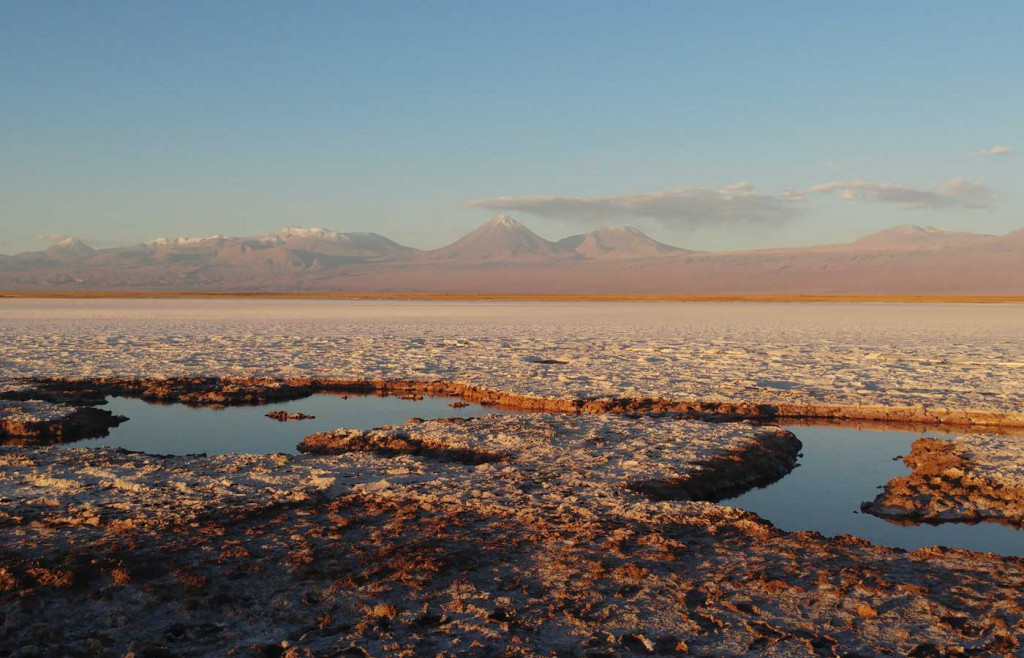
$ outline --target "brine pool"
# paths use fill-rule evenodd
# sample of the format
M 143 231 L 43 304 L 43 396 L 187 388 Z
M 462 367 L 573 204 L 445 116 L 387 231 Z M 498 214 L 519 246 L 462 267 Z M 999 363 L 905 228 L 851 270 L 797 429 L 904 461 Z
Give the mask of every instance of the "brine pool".
M 341 428 L 370 429 L 386 425 L 399 425 L 414 417 L 429 419 L 454 417 L 467 418 L 494 413 L 507 414 L 511 411 L 474 404 L 454 408 L 448 405 L 461 402 L 451 398 L 425 396 L 415 401 L 392 396 L 315 394 L 306 398 L 257 406 L 207 407 L 194 408 L 181 404 L 154 404 L 133 398 L 111 397 L 103 408 L 117 415 L 127 416 L 129 420 L 111 429 L 106 437 L 76 441 L 65 445 L 70 448 L 110 446 L 157 454 L 210 454 L 247 453 L 252 454 L 297 453 L 296 445 L 305 437 L 313 433 Z M 311 419 L 280 421 L 265 417 L 270 411 L 283 411 L 315 416 Z
M 910 451 L 910 443 L 922 436 L 943 436 L 933 431 L 917 432 L 883 429 L 856 429 L 848 427 L 787 426 L 804 444 L 798 467 L 777 482 L 718 502 L 756 513 L 786 531 L 811 530 L 830 536 L 849 533 L 877 544 L 910 550 L 938 545 L 1010 555 L 1024 555 L 1024 531 L 997 523 L 921 525 L 901 525 L 859 512 L 861 502 L 872 500 L 888 480 L 910 472 L 900 459 Z M 493 413 L 516 413 L 475 404 L 453 408 L 451 398 L 426 397 L 415 401 L 393 397 L 317 394 L 303 399 L 251 407 L 193 408 L 178 404 L 158 405 L 131 398 L 111 397 L 105 408 L 131 419 L 110 431 L 107 437 L 71 442 L 66 447 L 112 446 L 158 454 L 295 453 L 298 442 L 312 433 L 344 427 L 365 429 L 401 424 L 411 418 L 475 417 Z M 310 415 L 315 419 L 279 422 L 265 417 L 266 412 L 279 410 Z

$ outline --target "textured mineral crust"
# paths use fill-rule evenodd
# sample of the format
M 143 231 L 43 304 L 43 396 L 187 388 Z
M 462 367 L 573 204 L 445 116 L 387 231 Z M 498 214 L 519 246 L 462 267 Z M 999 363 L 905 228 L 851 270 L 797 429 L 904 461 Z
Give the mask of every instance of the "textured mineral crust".
M 54 403 L 43 400 L 0 400 L 0 443 L 21 445 L 57 443 L 86 437 L 105 436 L 109 429 L 127 420 L 125 416 L 116 416 L 108 411 L 87 406 L 75 406 Z
M 904 463 L 913 470 L 909 476 L 895 478 L 886 484 L 884 490 L 874 501 L 863 506 L 864 511 L 885 518 L 918 522 L 974 522 L 992 520 L 1020 526 L 1024 523 L 1024 441 L 1018 436 L 982 435 L 966 435 L 953 439 L 921 438 L 913 443 L 911 453 L 904 458 Z
M 20 387 L 19 377 L 142 377 L 149 379 L 183 376 L 321 378 L 336 380 L 450 382 L 472 389 L 539 401 L 587 402 L 624 407 L 646 399 L 649 407 L 670 404 L 779 417 L 798 416 L 906 422 L 1024 426 L 1024 307 L 1018 305 L 756 304 L 479 303 L 233 300 L 230 305 L 210 300 L 0 300 L 0 378 L 11 378 L 5 386 Z M 225 400 L 244 395 L 225 391 Z
M 297 446 L 300 452 L 323 455 L 366 452 L 389 456 L 399 454 L 422 455 L 437 460 L 476 464 L 492 462 L 533 463 L 555 471 L 584 470 L 591 474 L 587 486 L 593 486 L 598 479 L 608 487 L 625 487 L 658 499 L 710 499 L 776 480 L 794 468 L 802 444 L 790 432 L 774 427 L 759 427 L 738 423 L 706 423 L 665 418 L 626 418 L 613 416 L 536 414 L 524 416 L 490 416 L 472 419 L 446 419 L 408 423 L 402 426 L 367 430 L 338 430 L 310 435 Z
M 302 420 L 315 419 L 315 415 L 309 415 L 302 413 L 292 412 L 292 413 L 282 410 L 268 412 L 265 417 L 282 422 L 293 420 Z
M 853 537 L 781 532 L 750 513 L 693 500 L 652 500 L 634 483 L 652 480 L 680 483 L 732 461 L 756 460 L 787 434 L 774 428 L 665 419 L 544 415 L 420 422 L 372 431 L 323 433 L 306 441 L 329 455 L 154 456 L 111 449 L 0 448 L 0 645 L 14 655 L 288 656 L 521 656 L 748 655 L 752 656 L 1013 655 L 1021 649 L 1024 560 L 935 548 L 912 553 L 875 547 Z M 489 459 L 452 459 L 466 451 Z

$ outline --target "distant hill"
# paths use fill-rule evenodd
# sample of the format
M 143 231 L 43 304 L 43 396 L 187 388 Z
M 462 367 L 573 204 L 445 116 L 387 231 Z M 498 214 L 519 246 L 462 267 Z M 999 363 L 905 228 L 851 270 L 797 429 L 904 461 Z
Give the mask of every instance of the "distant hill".
M 632 227 L 605 227 L 580 235 L 567 237 L 557 242 L 556 246 L 565 251 L 571 251 L 585 258 L 650 258 L 683 253 L 687 251 L 654 240 Z
M 1024 228 L 1001 236 L 945 231 L 928 227 L 900 226 L 866 236 L 851 243 L 723 253 L 691 251 L 655 241 L 633 227 L 609 227 L 549 242 L 508 215 L 500 215 L 458 240 L 440 249 L 421 252 L 374 233 L 342 233 L 320 228 L 287 227 L 270 234 L 246 237 L 159 238 L 123 248 L 93 249 L 77 238 L 68 238 L 44 250 L 0 257 L 0 290 L 110 290 L 415 292 L 728 294 L 1024 294 Z
M 894 249 L 911 249 L 957 245 L 964 245 L 992 239 L 995 236 L 962 232 L 956 232 L 927 227 L 912 225 L 903 225 L 864 236 L 851 244 L 855 246 Z

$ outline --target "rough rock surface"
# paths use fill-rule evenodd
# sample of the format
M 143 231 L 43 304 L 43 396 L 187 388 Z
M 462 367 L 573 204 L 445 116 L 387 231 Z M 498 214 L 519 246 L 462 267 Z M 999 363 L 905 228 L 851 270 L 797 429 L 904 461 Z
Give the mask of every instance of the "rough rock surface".
M 909 476 L 895 478 L 886 484 L 883 491 L 874 501 L 863 506 L 863 510 L 884 518 L 932 522 L 971 522 L 994 520 L 1018 526 L 1024 525 L 1024 443 L 1019 436 L 967 435 L 952 439 L 922 438 L 913 443 L 911 453 L 904 458 L 904 463 L 913 470 Z
M 645 419 L 642 431 L 629 431 L 627 417 L 541 417 L 513 419 L 491 417 L 462 422 L 431 421 L 363 434 L 371 445 L 399 434 L 503 453 L 500 460 L 469 464 L 434 454 L 362 449 L 324 456 L 252 455 L 164 457 L 114 450 L 0 448 L 0 645 L 30 655 L 236 655 L 240 656 L 445 655 L 565 656 L 694 655 L 1014 655 L 1024 632 L 1024 560 L 936 549 L 911 553 L 875 547 L 853 537 L 824 538 L 814 533 L 783 533 L 751 514 L 703 502 L 651 500 L 623 483 L 652 474 L 660 478 L 695 470 L 694 461 L 742 454 L 765 437 L 766 427 Z M 331 436 L 349 447 L 349 432 Z
M 268 418 L 282 422 L 293 420 L 302 420 L 315 419 L 315 416 L 302 413 L 292 412 L 292 413 L 282 410 L 269 412 L 264 415 Z

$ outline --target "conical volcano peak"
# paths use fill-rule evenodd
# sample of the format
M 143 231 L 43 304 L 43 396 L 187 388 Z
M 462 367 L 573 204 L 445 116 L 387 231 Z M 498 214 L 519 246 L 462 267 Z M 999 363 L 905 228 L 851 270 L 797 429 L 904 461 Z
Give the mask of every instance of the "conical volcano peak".
M 509 215 L 505 214 L 499 214 L 490 221 L 489 224 L 494 227 L 499 227 L 517 229 L 524 229 L 526 227 Z
M 479 228 L 455 242 L 431 253 L 434 257 L 468 261 L 501 260 L 547 256 L 556 252 L 553 244 L 535 234 L 531 230 L 508 215 L 501 214 L 497 216 Z
M 49 247 L 48 251 L 70 254 L 84 255 L 94 252 L 92 248 L 77 237 L 71 236 L 63 239 Z
M 92 249 L 78 237 L 73 236 L 69 236 L 53 244 L 52 247 L 69 248 L 77 249 L 84 248 Z

